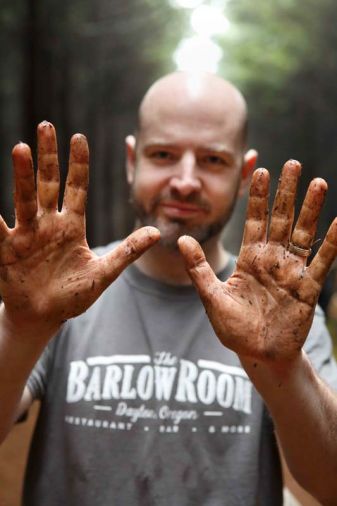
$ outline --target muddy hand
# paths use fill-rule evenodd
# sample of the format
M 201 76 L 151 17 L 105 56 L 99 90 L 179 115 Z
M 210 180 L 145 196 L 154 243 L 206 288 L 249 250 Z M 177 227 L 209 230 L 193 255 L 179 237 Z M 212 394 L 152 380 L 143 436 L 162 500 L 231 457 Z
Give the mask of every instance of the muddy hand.
M 307 264 L 327 186 L 324 180 L 316 178 L 310 184 L 296 224 L 293 230 L 295 198 L 301 167 L 298 162 L 291 160 L 284 164 L 269 223 L 268 216 L 269 172 L 264 169 L 255 170 L 252 180 L 243 240 L 235 272 L 225 283 L 219 281 L 208 264 L 200 246 L 194 239 L 185 236 L 179 239 L 179 247 L 185 259 L 188 272 L 199 293 L 215 331 L 222 343 L 242 356 L 257 358 L 264 361 L 292 359 L 299 353 L 310 329 L 317 300 L 328 271 L 337 253 L 337 218 L 333 221 L 319 250 L 309 265 Z
M 25 325 L 32 322 L 41 321 L 57 327 L 65 319 L 78 315 L 87 309 L 128 264 L 134 260 L 159 239 L 159 232 L 150 226 L 140 229 L 133 233 L 114 250 L 103 257 L 99 257 L 89 250 L 86 240 L 85 225 L 85 207 L 87 198 L 89 153 L 86 138 L 78 133 L 71 138 L 70 149 L 69 167 L 62 207 L 58 212 L 59 186 L 59 171 L 55 128 L 49 122 L 43 122 L 38 127 L 38 163 L 37 180 L 35 184 L 32 158 L 29 146 L 20 142 L 13 150 L 13 162 L 15 177 L 15 227 L 11 229 L 0 218 L 0 292 L 4 302 L 7 315 Z

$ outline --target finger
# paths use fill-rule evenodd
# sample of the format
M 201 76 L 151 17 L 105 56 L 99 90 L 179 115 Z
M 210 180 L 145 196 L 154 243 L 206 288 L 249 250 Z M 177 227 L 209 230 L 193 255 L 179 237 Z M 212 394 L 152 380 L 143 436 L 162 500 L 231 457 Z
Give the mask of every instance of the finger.
M 265 169 L 257 169 L 253 174 L 250 190 L 250 193 L 248 202 L 247 213 L 243 237 L 243 245 L 246 245 L 250 243 L 260 242 L 266 240 L 268 217 L 269 178 L 269 172 Z
M 89 151 L 87 141 L 85 136 L 81 134 L 76 134 L 71 138 L 70 147 L 69 167 L 65 190 L 63 208 L 69 212 L 73 212 L 80 215 L 84 215 L 87 197 L 89 178 Z
M 327 189 L 327 184 L 322 178 L 315 178 L 310 184 L 301 209 L 297 222 L 292 234 L 291 241 L 295 245 L 305 249 L 309 249 L 313 242 L 316 232 L 319 215 L 322 207 Z
M 322 285 L 329 270 L 333 262 L 337 255 L 337 219 L 336 217 L 330 226 L 325 238 L 321 246 L 307 269 L 308 274 L 317 282 Z
M 58 200 L 60 181 L 59 167 L 57 149 L 57 142 L 55 129 L 51 123 L 44 121 L 38 125 L 37 131 L 38 141 L 38 160 L 37 183 L 37 190 L 39 210 L 43 212 L 57 210 L 58 206 Z
M 206 260 L 203 250 L 196 240 L 189 236 L 183 236 L 178 239 L 179 249 L 184 258 L 187 271 L 192 281 L 199 293 L 202 299 L 207 299 L 214 291 L 219 283 L 219 281 L 210 266 Z
M 301 166 L 299 162 L 295 160 L 288 160 L 283 167 L 282 172 L 273 206 L 269 231 L 269 241 L 281 243 L 282 245 L 287 246 L 289 241 L 294 217 L 294 207 L 297 187 L 299 178 L 301 171 Z
M 103 272 L 103 277 L 102 282 L 106 286 L 116 279 L 119 274 L 131 263 L 133 262 L 160 239 L 160 231 L 154 227 L 146 226 L 148 227 L 142 227 L 131 234 L 111 252 L 99 259 L 99 267 Z
M 31 152 L 30 148 L 27 144 L 19 143 L 13 149 L 12 154 L 15 182 L 15 191 L 14 195 L 16 219 L 17 224 L 26 225 L 35 219 L 37 211 L 37 207 L 34 172 Z

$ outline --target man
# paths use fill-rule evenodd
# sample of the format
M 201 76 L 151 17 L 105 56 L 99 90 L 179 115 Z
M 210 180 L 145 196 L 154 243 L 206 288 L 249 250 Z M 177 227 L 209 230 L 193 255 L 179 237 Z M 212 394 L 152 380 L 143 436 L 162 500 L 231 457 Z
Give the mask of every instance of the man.
M 118 505 L 230 505 L 281 504 L 282 485 L 274 427 L 286 459 L 295 477 L 325 504 L 335 504 L 337 461 L 333 445 L 337 423 L 332 419 L 337 399 L 312 369 L 311 360 L 324 379 L 337 387 L 336 367 L 320 310 L 312 323 L 316 301 L 325 276 L 337 252 L 337 222 L 333 223 L 315 259 L 306 267 L 327 183 L 317 178 L 310 185 L 297 223 L 292 233 L 295 194 L 300 171 L 299 163 L 291 160 L 284 166 L 267 235 L 268 173 L 264 168 L 254 172 L 242 247 L 237 262 L 222 248 L 221 231 L 229 218 L 237 197 L 244 191 L 255 164 L 257 152 L 245 148 L 246 105 L 237 89 L 215 76 L 174 73 L 154 83 L 141 103 L 137 136 L 127 138 L 127 174 L 138 219 L 136 231 L 123 242 L 91 253 L 85 241 L 84 211 L 87 187 L 88 151 L 84 136 L 72 137 L 68 175 L 62 211 L 57 210 L 59 179 L 55 131 L 48 122 L 38 127 L 38 171 L 36 191 L 29 147 L 21 143 L 14 148 L 16 225 L 12 231 L 0 222 L 1 258 L 0 290 L 5 304 L 1 307 L 0 366 L 1 435 L 3 439 L 16 419 L 24 414 L 34 398 L 41 398 L 41 408 L 32 447 L 25 489 L 25 504 Z M 217 336 L 213 332 L 190 278 L 195 284 Z M 301 350 L 305 340 L 307 353 Z

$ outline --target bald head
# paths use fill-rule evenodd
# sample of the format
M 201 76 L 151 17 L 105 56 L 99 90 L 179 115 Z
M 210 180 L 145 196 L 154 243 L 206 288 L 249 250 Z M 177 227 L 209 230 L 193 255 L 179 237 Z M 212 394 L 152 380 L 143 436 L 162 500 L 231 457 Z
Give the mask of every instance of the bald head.
M 161 232 L 162 245 L 175 249 L 178 236 L 188 234 L 203 242 L 218 236 L 230 216 L 237 198 L 244 190 L 255 163 L 257 153 L 253 149 L 246 152 L 245 133 L 247 118 L 246 104 L 242 94 L 230 83 L 212 74 L 178 72 L 167 75 L 154 83 L 143 98 L 139 111 L 139 123 L 137 137 L 128 136 L 126 140 L 127 156 L 127 173 L 132 193 L 132 200 L 140 223 L 155 225 Z
M 158 80 L 149 88 L 142 101 L 139 109 L 138 128 L 139 134 L 151 127 L 153 122 L 158 123 L 165 121 L 178 111 L 186 116 L 190 116 L 191 123 L 200 122 L 207 126 L 208 123 L 218 123 L 220 127 L 222 123 L 230 121 L 233 129 L 243 145 L 246 139 L 247 119 L 247 106 L 244 98 L 238 89 L 229 82 L 213 74 L 203 73 L 176 72 L 167 75 Z

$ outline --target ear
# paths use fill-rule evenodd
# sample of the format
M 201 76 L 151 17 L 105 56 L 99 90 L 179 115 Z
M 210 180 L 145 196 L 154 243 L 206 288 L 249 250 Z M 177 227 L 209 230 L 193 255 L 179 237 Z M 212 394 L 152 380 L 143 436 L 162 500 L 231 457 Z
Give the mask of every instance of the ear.
M 136 160 L 136 141 L 135 136 L 131 135 L 128 135 L 125 140 L 126 156 L 126 164 L 127 180 L 129 184 L 132 184 L 134 179 L 135 168 Z
M 250 149 L 245 153 L 243 163 L 241 178 L 241 182 L 238 195 L 242 196 L 248 188 L 251 176 L 256 166 L 256 162 L 258 157 L 258 152 L 254 149 Z

